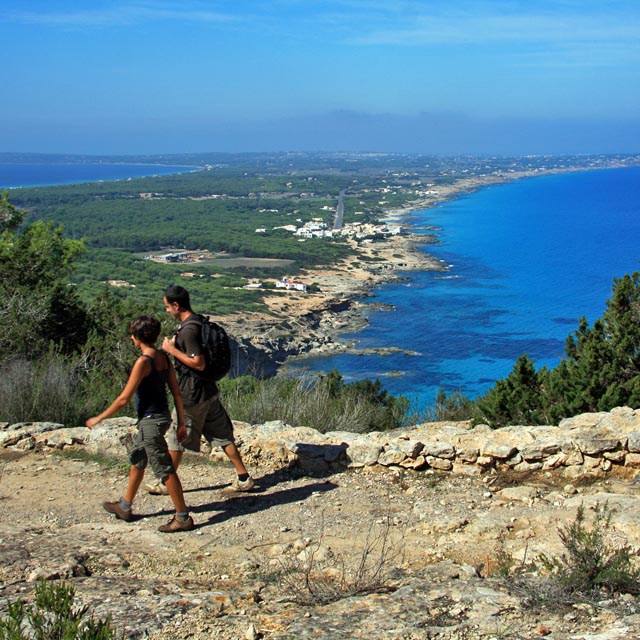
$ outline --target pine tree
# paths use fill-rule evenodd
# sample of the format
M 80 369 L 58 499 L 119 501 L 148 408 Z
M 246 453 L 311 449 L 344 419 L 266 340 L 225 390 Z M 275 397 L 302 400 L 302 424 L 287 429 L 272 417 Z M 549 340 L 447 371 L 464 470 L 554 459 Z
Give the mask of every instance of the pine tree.
M 489 424 L 494 427 L 519 424 L 524 425 L 538 424 L 545 419 L 542 386 L 533 362 L 525 355 L 521 355 L 518 359 L 508 377 L 498 381 L 490 391 L 477 401 L 477 412 L 475 419 Z
M 636 273 L 615 280 L 612 294 L 602 318 L 595 321 L 593 327 L 588 326 L 587 321 L 583 318 L 577 331 L 567 338 L 566 351 L 567 357 L 549 374 L 545 388 L 549 413 L 554 420 L 584 412 L 607 411 L 617 406 L 628 405 L 634 407 L 640 405 L 640 273 Z

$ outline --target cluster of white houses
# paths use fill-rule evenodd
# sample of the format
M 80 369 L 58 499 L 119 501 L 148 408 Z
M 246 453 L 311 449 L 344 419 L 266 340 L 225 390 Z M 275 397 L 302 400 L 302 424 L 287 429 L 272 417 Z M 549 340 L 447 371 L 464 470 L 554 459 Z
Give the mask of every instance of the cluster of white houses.
M 383 236 L 397 235 L 403 232 L 401 226 L 392 226 L 385 224 L 359 223 L 347 223 L 339 229 L 329 229 L 326 223 L 320 218 L 315 218 L 299 227 L 295 225 L 287 225 L 275 227 L 273 229 L 283 229 L 290 232 L 295 236 L 303 238 L 346 237 L 360 239 L 382 235 Z M 267 228 L 256 228 L 255 233 L 266 233 Z

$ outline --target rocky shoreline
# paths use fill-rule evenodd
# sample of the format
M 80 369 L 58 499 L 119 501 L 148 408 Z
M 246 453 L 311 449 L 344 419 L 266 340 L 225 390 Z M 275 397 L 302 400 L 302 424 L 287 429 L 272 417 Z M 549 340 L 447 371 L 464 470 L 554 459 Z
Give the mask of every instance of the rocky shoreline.
M 341 339 L 342 334 L 359 331 L 367 325 L 365 311 L 371 307 L 366 301 L 372 290 L 384 284 L 409 278 L 412 271 L 447 271 L 447 265 L 424 251 L 425 245 L 437 242 L 436 235 L 409 233 L 388 237 L 381 242 L 359 245 L 352 243 L 353 255 L 330 268 L 306 270 L 295 275 L 296 279 L 304 283 L 317 285 L 319 292 L 287 292 L 286 296 L 276 295 L 264 298 L 270 312 L 216 317 L 228 330 L 234 344 L 235 360 L 231 373 L 233 377 L 246 374 L 269 377 L 277 374 L 289 360 L 347 351 L 359 353 L 354 344 Z M 529 177 L 586 170 L 588 168 L 578 166 L 544 170 L 518 171 L 459 179 L 449 184 L 437 186 L 435 193 L 408 202 L 404 207 L 387 209 L 384 221 L 401 223 L 409 218 L 412 212 L 429 208 L 456 197 L 489 186 Z M 381 345 L 379 353 L 393 351 L 393 345 Z M 617 168 L 622 165 L 613 163 L 605 168 Z
M 275 295 L 265 300 L 271 313 L 220 317 L 215 319 L 224 324 L 234 343 L 235 360 L 232 370 L 232 376 L 247 374 L 270 378 L 291 358 L 352 350 L 353 346 L 339 337 L 343 334 L 360 330 L 368 324 L 364 312 L 372 306 L 366 300 L 373 289 L 385 283 L 406 279 L 408 272 L 415 270 L 446 270 L 446 265 L 418 249 L 424 242 L 424 236 L 405 234 L 359 250 L 346 260 L 330 269 L 307 271 L 295 277 L 303 282 L 317 284 L 321 292 L 313 293 L 288 292 L 286 297 Z M 369 262 L 361 263 L 363 255 L 377 259 L 374 267 L 366 266 Z

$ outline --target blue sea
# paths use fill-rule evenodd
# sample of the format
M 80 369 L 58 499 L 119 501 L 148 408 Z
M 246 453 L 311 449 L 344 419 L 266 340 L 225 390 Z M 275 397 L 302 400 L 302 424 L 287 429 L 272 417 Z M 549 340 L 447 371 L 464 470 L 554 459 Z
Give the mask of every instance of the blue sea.
M 604 312 L 615 278 L 640 269 L 640 167 L 542 176 L 489 187 L 430 209 L 415 212 L 410 223 L 418 229 L 436 225 L 439 244 L 424 245 L 423 250 L 451 265 L 446 273 L 408 272 L 408 280 L 380 287 L 369 300 L 393 305 L 395 310 L 368 312 L 369 327 L 343 338 L 356 341 L 359 348 L 390 346 L 413 351 L 419 355 L 394 354 L 385 356 L 344 354 L 300 360 L 291 367 L 317 373 L 337 368 L 347 380 L 378 377 L 389 392 L 408 396 L 419 408 L 432 407 L 438 390 L 459 391 L 473 398 L 486 392 L 496 380 L 508 376 L 518 355 L 527 354 L 539 366 L 555 367 L 564 355 L 565 338 L 577 328 L 582 315 L 592 324 Z
M 47 186 L 117 180 L 144 177 L 182 173 L 199 170 L 198 167 L 166 165 L 87 163 L 62 163 L 58 164 L 36 163 L 0 163 L 0 188 Z

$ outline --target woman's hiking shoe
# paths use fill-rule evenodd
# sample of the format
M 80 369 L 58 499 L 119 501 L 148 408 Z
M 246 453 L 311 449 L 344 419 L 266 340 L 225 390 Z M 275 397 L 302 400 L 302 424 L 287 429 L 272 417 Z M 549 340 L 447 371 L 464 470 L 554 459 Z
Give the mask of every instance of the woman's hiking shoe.
M 147 492 L 152 495 L 169 495 L 168 490 L 164 484 L 158 481 L 158 482 L 152 484 L 152 483 L 145 484 L 144 487 Z
M 171 521 L 164 525 L 161 525 L 158 529 L 158 531 L 166 533 L 180 532 L 185 531 L 189 531 L 193 530 L 195 526 L 192 517 L 190 516 L 185 520 L 181 520 L 176 516 L 174 516 Z
M 240 480 L 236 477 L 231 485 L 221 490 L 221 494 L 231 494 L 250 491 L 251 489 L 255 487 L 255 483 L 254 479 L 250 477 L 243 481 Z
M 129 522 L 132 520 L 133 516 L 131 509 L 127 510 L 123 509 L 120 504 L 120 501 L 110 502 L 107 501 L 103 503 L 103 507 L 106 511 L 115 515 L 119 519 Z

